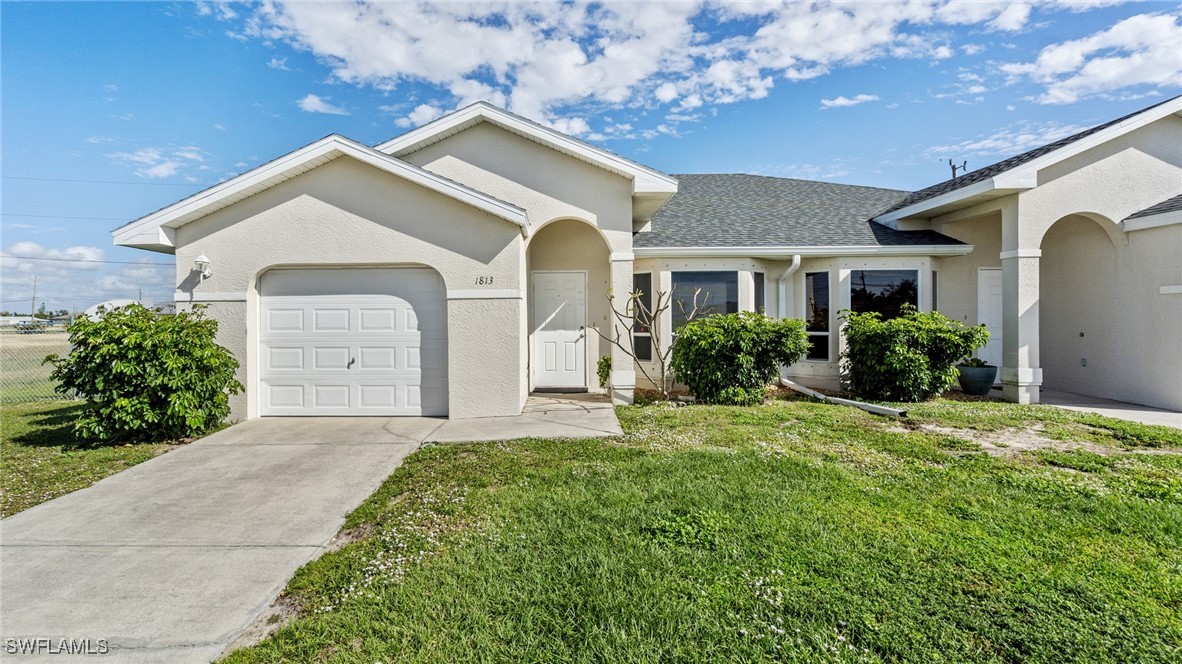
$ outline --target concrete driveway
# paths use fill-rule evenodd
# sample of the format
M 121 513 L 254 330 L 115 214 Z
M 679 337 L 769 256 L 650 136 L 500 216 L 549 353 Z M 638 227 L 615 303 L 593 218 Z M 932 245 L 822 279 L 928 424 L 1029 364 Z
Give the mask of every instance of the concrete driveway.
M 104 638 L 112 650 L 105 661 L 209 662 L 276 597 L 296 569 L 317 555 L 341 527 L 344 517 L 375 489 L 420 444 L 421 436 L 439 426 L 438 419 L 399 423 L 410 436 L 391 433 L 386 418 L 331 419 L 260 419 L 240 424 L 105 479 L 91 487 L 34 507 L 0 522 L 0 637 L 90 639 L 93 647 Z
M 317 556 L 343 525 L 344 517 L 374 491 L 407 455 L 424 443 L 540 437 L 594 437 L 618 435 L 621 429 L 609 402 L 591 395 L 531 396 L 522 416 L 455 421 L 430 418 L 265 418 L 242 423 L 100 481 L 92 487 L 55 499 L 0 521 L 0 658 L 6 658 L 4 638 L 31 638 L 89 640 L 94 649 L 102 638 L 111 649 L 104 661 L 167 662 L 207 662 L 219 655 L 227 644 L 267 608 L 300 566 Z

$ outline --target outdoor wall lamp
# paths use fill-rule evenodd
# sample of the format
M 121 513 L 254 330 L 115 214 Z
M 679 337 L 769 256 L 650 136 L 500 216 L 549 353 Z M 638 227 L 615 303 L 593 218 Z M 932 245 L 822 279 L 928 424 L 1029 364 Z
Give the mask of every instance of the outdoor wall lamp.
M 208 278 L 212 276 L 212 271 L 210 266 L 211 262 L 204 254 L 200 254 L 194 261 L 196 268 L 199 272 L 202 279 Z

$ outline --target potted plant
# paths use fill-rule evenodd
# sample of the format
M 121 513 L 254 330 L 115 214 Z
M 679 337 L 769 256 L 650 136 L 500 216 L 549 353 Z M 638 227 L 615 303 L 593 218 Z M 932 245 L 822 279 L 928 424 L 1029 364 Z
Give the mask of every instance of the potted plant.
M 959 373 L 958 381 L 963 392 L 967 394 L 981 396 L 988 395 L 995 381 L 997 373 L 997 367 L 986 363 L 980 358 L 971 358 L 956 366 Z

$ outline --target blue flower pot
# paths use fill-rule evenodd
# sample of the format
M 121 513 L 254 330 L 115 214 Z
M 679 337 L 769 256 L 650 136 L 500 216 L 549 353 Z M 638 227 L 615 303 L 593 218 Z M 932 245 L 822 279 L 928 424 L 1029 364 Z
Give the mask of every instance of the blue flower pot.
M 957 365 L 959 376 L 958 380 L 963 392 L 970 395 L 985 396 L 989 394 L 994 384 L 998 370 L 996 366 L 973 367 Z

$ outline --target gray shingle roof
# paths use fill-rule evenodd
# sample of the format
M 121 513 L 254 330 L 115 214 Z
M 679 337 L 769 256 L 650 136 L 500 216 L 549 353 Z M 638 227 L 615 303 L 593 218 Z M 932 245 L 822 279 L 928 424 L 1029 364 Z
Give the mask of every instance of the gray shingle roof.
M 906 197 L 908 192 L 869 187 L 741 174 L 678 174 L 679 192 L 653 216 L 651 231 L 634 234 L 634 245 L 640 247 L 899 246 L 964 244 L 954 239 L 932 231 L 897 231 L 869 220 L 874 213 Z
M 1073 143 L 1178 98 L 1174 97 L 1122 117 L 1028 151 L 915 192 L 876 214 L 875 216 L 886 214 L 923 201 L 988 179 Z
M 1133 219 L 1182 210 L 1182 193 L 1171 198 L 1129 215 L 1125 220 Z

